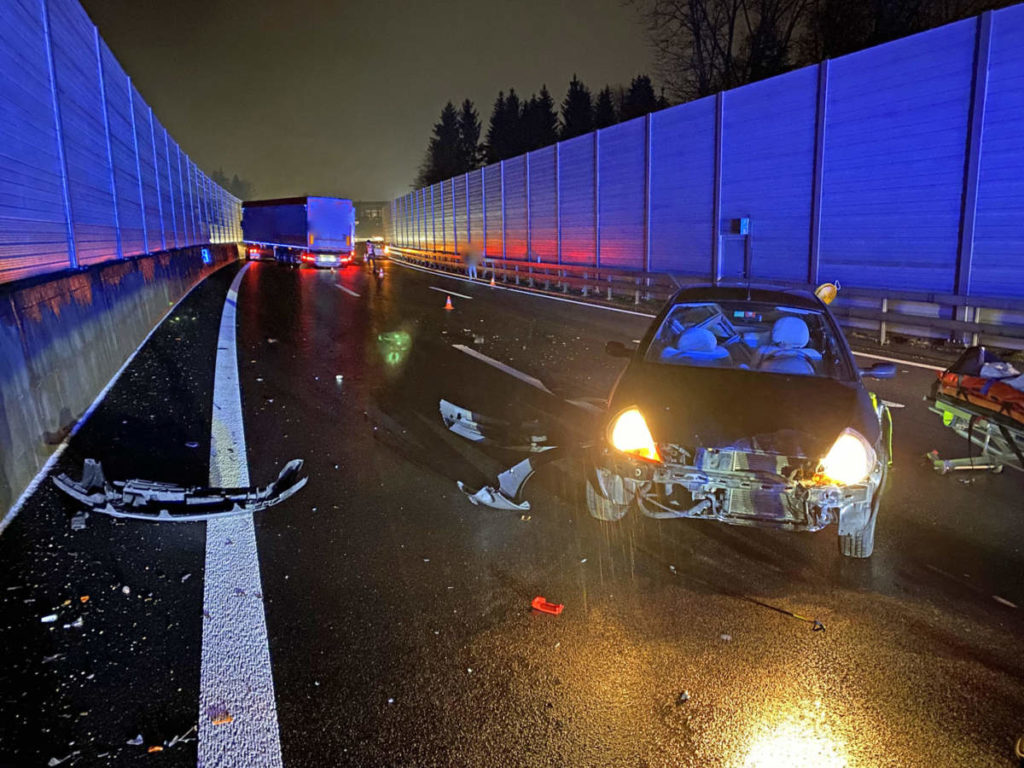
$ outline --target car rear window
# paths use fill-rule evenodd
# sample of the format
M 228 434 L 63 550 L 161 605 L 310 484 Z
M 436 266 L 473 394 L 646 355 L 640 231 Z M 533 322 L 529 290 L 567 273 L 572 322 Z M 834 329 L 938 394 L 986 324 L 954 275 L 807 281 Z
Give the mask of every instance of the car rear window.
M 674 306 L 659 327 L 645 354 L 645 361 L 664 364 L 742 369 L 781 374 L 841 378 L 845 372 L 839 345 L 823 312 L 817 310 L 743 301 L 682 303 Z

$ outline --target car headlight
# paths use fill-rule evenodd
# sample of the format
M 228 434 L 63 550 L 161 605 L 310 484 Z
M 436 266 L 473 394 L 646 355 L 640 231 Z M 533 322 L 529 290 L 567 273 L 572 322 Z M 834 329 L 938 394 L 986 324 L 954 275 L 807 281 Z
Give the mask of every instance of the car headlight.
M 822 461 L 820 472 L 827 479 L 843 485 L 852 485 L 862 482 L 868 477 L 876 462 L 875 452 L 866 439 L 854 430 L 847 428 L 837 439 Z
M 617 415 L 610 425 L 609 433 L 609 441 L 614 448 L 624 453 L 650 461 L 661 462 L 662 458 L 659 452 L 644 418 L 639 409 L 635 407 L 630 407 Z

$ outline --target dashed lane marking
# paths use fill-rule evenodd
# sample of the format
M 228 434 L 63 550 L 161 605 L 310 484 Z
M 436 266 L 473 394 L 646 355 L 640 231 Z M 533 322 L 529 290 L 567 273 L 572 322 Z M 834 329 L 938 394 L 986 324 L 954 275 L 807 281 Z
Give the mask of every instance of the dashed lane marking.
M 460 297 L 460 298 L 472 300 L 474 297 L 463 294 L 458 293 L 439 287 L 434 286 L 430 286 L 429 288 L 436 291 L 450 295 Z
M 548 394 L 553 394 L 541 381 L 529 375 L 462 344 L 453 344 L 454 348 L 491 366 Z
M 279 768 L 283 765 L 253 517 L 249 514 L 207 522 L 198 737 L 198 767 L 203 768 Z M 235 277 L 226 297 L 220 325 L 216 362 L 211 432 L 210 483 L 214 486 L 244 487 L 250 485 L 242 411 L 236 340 L 236 311 L 239 288 L 248 264 Z
M 352 296 L 356 298 L 360 298 L 360 294 L 351 289 L 343 285 L 339 284 L 335 284 L 335 287 Z

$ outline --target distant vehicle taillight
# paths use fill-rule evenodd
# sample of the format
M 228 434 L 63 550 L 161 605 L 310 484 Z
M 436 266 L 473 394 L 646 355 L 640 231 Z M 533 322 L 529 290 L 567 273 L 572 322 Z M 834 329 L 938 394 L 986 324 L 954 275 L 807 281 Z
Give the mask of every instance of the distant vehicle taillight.
M 309 253 L 303 253 L 300 258 L 302 262 L 309 263 L 315 263 L 316 258 L 313 254 Z

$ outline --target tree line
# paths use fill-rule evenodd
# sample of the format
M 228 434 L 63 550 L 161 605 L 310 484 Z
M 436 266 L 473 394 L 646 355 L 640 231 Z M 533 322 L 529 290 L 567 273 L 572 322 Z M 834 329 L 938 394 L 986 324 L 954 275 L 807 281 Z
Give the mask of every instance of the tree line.
M 574 75 L 558 109 L 546 85 L 527 99 L 522 99 L 513 88 L 499 93 L 494 103 L 486 132 L 481 141 L 482 126 L 475 105 L 467 98 L 458 109 L 451 101 L 445 105 L 433 130 L 424 159 L 415 182 L 416 187 L 428 186 L 478 168 L 484 164 L 496 162 L 534 150 L 667 107 L 668 103 L 664 93 L 656 94 L 651 78 L 646 75 L 635 76 L 628 87 L 613 88 L 606 85 L 595 97 L 589 88 Z

